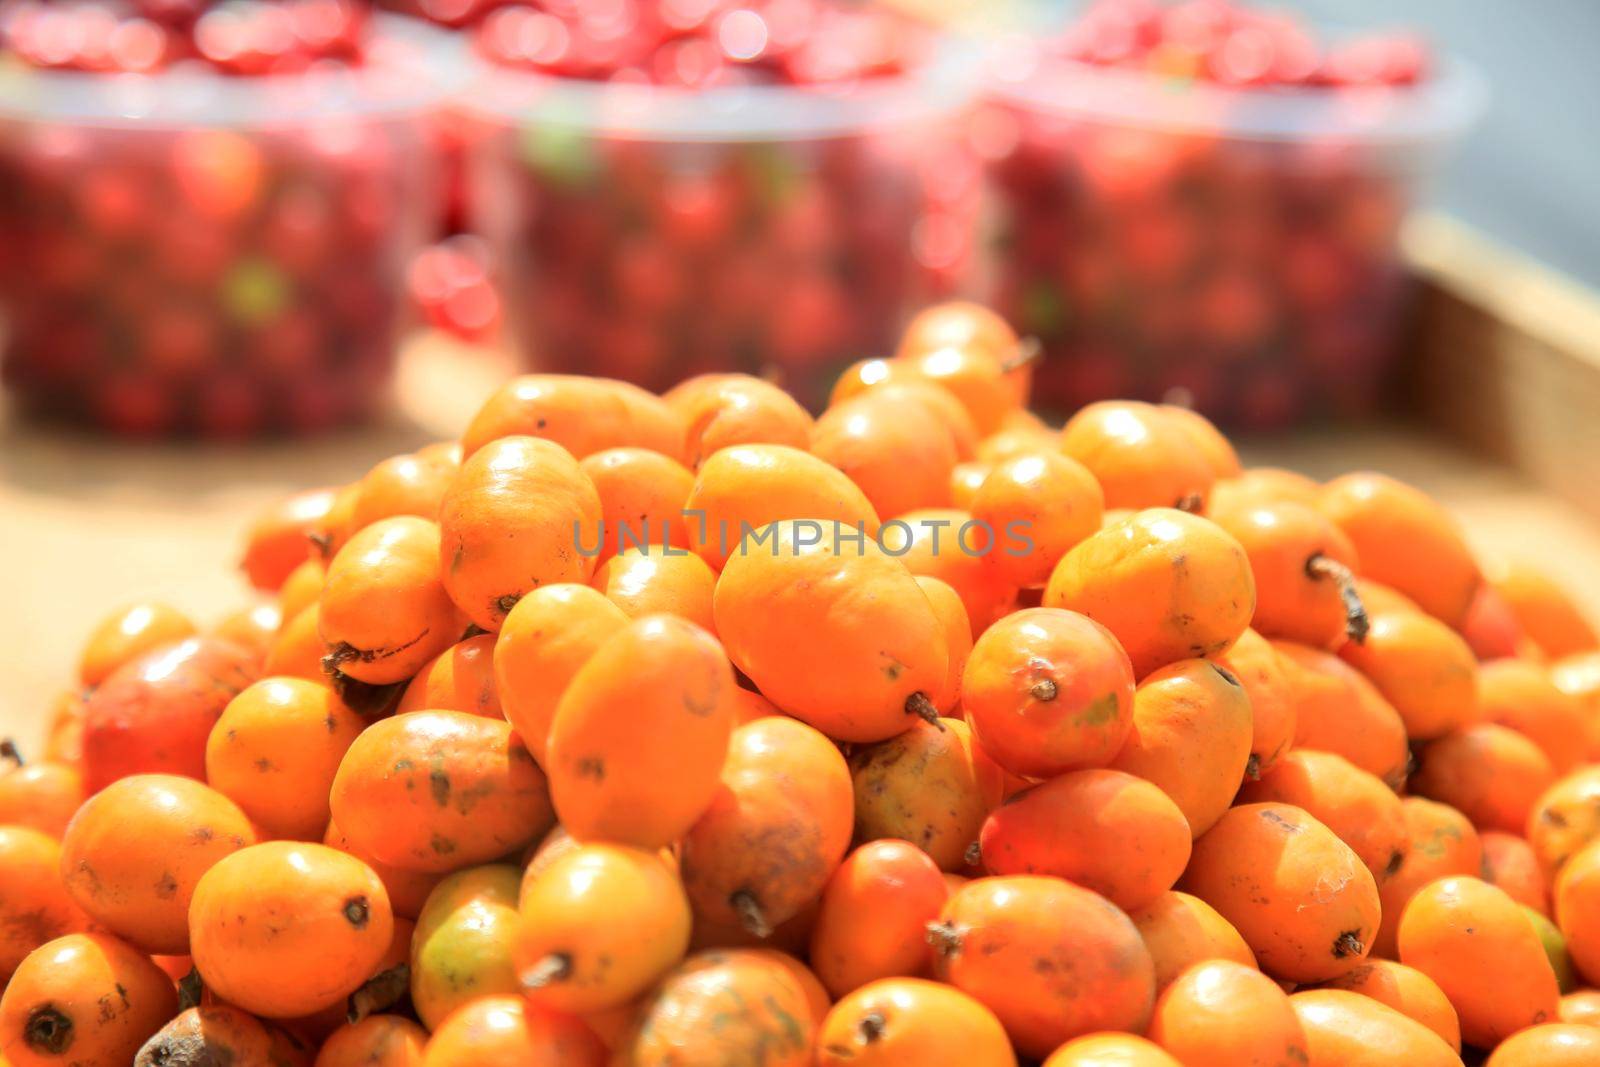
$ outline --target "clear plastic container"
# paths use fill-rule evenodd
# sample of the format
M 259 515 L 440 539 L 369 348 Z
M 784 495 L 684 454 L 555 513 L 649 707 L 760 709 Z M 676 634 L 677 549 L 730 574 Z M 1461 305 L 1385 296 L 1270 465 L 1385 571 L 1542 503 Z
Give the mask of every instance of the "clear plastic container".
M 469 199 L 478 227 L 495 245 L 510 335 L 533 365 L 546 369 L 616 376 L 659 389 L 701 371 L 742 371 L 773 376 L 808 404 L 819 405 L 837 372 L 857 358 L 887 352 L 903 314 L 954 285 L 967 264 L 982 176 L 962 137 L 961 123 L 976 86 L 976 56 L 946 41 L 916 68 L 898 77 L 863 80 L 847 89 L 760 86 L 701 91 L 572 80 L 484 66 L 463 103 L 482 130 L 469 152 Z
M 65 416 L 129 435 L 245 437 L 261 433 L 310 431 L 362 418 L 384 402 L 405 302 L 405 267 L 431 224 L 433 160 L 423 123 L 459 81 L 460 52 L 446 34 L 411 19 L 379 18 L 366 64 L 244 79 L 186 67 L 151 75 L 101 75 L 0 65 L 0 295 L 4 308 L 4 378 L 26 409 Z
M 982 292 L 1020 330 L 1041 340 L 1046 356 L 1034 380 L 1042 402 L 1066 409 L 1109 396 L 1187 396 L 1200 411 L 1238 427 L 1270 428 L 1317 416 L 1352 417 L 1380 404 L 1402 330 L 1407 284 L 1397 250 L 1398 226 L 1456 141 L 1481 111 L 1486 90 L 1475 72 L 1455 64 L 1411 88 L 1236 89 L 1054 59 L 1040 61 L 1027 46 L 1013 46 L 993 61 L 989 98 L 979 128 L 994 200 Z

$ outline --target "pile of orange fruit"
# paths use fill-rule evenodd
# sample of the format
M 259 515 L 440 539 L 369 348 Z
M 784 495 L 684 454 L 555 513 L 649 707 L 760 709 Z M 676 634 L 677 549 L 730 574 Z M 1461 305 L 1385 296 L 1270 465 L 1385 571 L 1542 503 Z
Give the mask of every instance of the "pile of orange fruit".
M 1028 348 L 991 312 L 951 303 L 918 315 L 894 356 L 853 367 L 817 419 L 771 383 L 741 374 L 701 376 L 658 396 L 616 381 L 535 374 L 504 385 L 456 441 L 387 459 L 347 486 L 294 496 L 250 530 L 243 568 L 268 598 L 207 629 L 160 603 L 122 609 L 95 628 L 38 753 L 0 749 L 0 1056 L 8 1067 L 928 1067 L 1238 1065 L 1570 1067 L 1600 1064 L 1600 646 L 1562 588 L 1526 568 L 1485 574 L 1452 517 L 1421 491 L 1374 472 L 1319 483 L 1281 469 L 1246 468 L 1210 422 L 1177 406 L 1099 402 L 1054 429 L 1027 412 Z

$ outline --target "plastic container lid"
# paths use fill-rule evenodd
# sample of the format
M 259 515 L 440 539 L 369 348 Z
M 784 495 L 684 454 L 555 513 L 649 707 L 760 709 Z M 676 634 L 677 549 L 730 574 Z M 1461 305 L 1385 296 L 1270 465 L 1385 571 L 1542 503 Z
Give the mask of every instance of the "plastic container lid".
M 865 79 L 843 85 L 726 87 L 703 90 L 563 78 L 501 66 L 474 55 L 470 86 L 458 103 L 469 113 L 507 123 L 561 128 L 623 139 L 683 142 L 753 142 L 819 139 L 943 117 L 971 103 L 980 85 L 981 51 L 949 37 L 934 36 L 926 59 L 900 76 Z
M 1169 79 L 1145 72 L 1043 56 L 1029 43 L 1012 40 L 997 44 L 988 60 L 990 91 L 999 99 L 1041 111 L 1108 124 L 1263 141 L 1289 141 L 1339 139 L 1389 145 L 1442 143 L 1455 139 L 1476 121 L 1487 103 L 1487 85 L 1476 69 L 1455 60 L 1444 65 L 1425 81 L 1409 87 L 1272 87 L 1236 89 L 1201 81 Z
M 331 117 L 399 118 L 415 115 L 437 106 L 462 85 L 467 72 L 466 51 L 454 35 L 416 19 L 392 15 L 375 16 L 366 62 L 358 66 L 331 63 L 296 73 L 253 77 L 227 75 L 195 62 L 151 74 L 107 74 L 34 68 L 0 58 L 0 118 L 118 128 L 157 129 L 196 127 L 288 127 Z

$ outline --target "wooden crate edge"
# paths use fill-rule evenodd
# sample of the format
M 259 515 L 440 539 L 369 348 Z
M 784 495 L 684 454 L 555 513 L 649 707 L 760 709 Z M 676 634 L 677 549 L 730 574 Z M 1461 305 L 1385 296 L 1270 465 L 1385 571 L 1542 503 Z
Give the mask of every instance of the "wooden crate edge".
M 1407 376 L 1407 407 L 1431 428 L 1507 464 L 1596 517 L 1600 517 L 1600 337 L 1600 294 L 1499 244 L 1454 219 L 1424 214 L 1406 226 L 1403 253 L 1421 284 Z

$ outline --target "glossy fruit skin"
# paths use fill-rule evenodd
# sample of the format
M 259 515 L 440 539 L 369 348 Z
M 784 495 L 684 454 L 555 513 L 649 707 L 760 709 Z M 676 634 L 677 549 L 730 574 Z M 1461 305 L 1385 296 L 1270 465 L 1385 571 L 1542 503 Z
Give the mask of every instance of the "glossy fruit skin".
M 1401 716 L 1408 736 L 1419 741 L 1435 738 L 1479 718 L 1479 677 L 1477 661 L 1467 643 L 1446 625 L 1420 612 L 1371 612 L 1370 628 L 1362 642 L 1350 642 L 1339 648 L 1339 656 L 1367 676 Z
M 914 576 L 939 578 L 955 589 L 964 604 L 974 639 L 1016 606 L 1017 590 L 1001 579 L 989 562 L 993 539 L 969 512 L 952 507 L 920 509 L 887 519 L 878 536 L 884 551 L 901 562 Z
M 1290 805 L 1263 803 L 1232 807 L 1195 845 L 1193 859 L 1179 887 L 1212 905 L 1240 932 L 1267 974 L 1299 982 L 1323 981 L 1344 973 L 1368 954 L 1379 923 L 1379 892 L 1370 872 L 1343 842 L 1306 812 Z
M 938 694 L 947 682 L 948 650 L 939 618 L 907 567 L 868 542 L 860 554 L 851 546 L 832 544 L 832 530 L 824 525 L 814 543 L 806 527 L 785 520 L 765 529 L 771 547 L 752 548 L 729 559 L 716 588 L 714 604 L 717 629 L 732 661 L 776 705 L 836 739 L 859 742 L 881 741 L 906 729 L 913 713 L 907 707 L 915 694 Z M 804 662 L 827 662 L 831 667 L 824 673 L 802 668 Z
M 1560 990 L 1538 935 L 1518 906 L 1504 892 L 1473 877 L 1447 877 L 1423 887 L 1408 902 L 1399 922 L 1398 941 L 1400 961 L 1421 971 L 1437 983 L 1458 1011 L 1463 1041 L 1490 1048 L 1518 1029 L 1557 1017 Z M 1483 974 L 1495 974 L 1492 985 L 1482 982 Z
M 423 1067 L 605 1067 L 607 1051 L 598 1038 L 577 1018 L 531 1006 L 523 998 L 514 996 L 491 996 L 472 1001 L 446 1019 L 428 1041 L 423 1058 Z
M 1491 585 L 1506 604 L 1529 639 L 1549 658 L 1555 660 L 1600 648 L 1600 635 L 1570 594 L 1543 572 L 1526 565 L 1513 565 L 1491 576 Z
M 1459 1053 L 1461 1046 L 1460 1024 L 1456 1011 L 1437 983 L 1420 971 L 1393 960 L 1368 959 L 1344 974 L 1323 984 L 1321 988 L 1346 990 L 1372 998 L 1426 1026 Z
M 945 686 L 938 692 L 929 696 L 942 717 L 960 707 L 965 668 L 973 646 L 973 640 L 969 616 L 958 592 L 947 582 L 935 577 L 918 575 L 914 580 L 927 598 L 941 626 L 948 654 L 948 661 Z
M 886 978 L 860 987 L 840 999 L 823 1020 L 816 1039 L 818 1067 L 882 1067 L 910 1063 L 936 1067 L 1014 1067 L 1017 1061 L 1003 1027 L 993 1013 L 978 1001 L 946 985 L 915 978 Z
M 509 436 L 529 435 L 555 442 L 580 460 L 596 452 L 619 447 L 643 447 L 677 459 L 683 455 L 684 426 L 664 401 L 633 385 L 609 379 L 550 374 L 522 375 L 502 385 L 483 405 L 462 435 L 463 458 L 469 458 L 493 441 Z
M 342 1026 L 325 1040 L 311 1067 L 422 1067 L 429 1033 L 415 1022 L 398 1015 L 374 1015 L 358 1022 Z
M 628 625 L 628 616 L 613 602 L 587 585 L 560 583 L 542 586 L 522 598 L 507 616 L 495 644 L 494 673 L 505 715 L 536 760 L 544 761 L 550 728 L 559 700 L 575 674 L 608 639 Z
M 1257 779 L 1279 760 L 1292 744 L 1297 724 L 1296 704 L 1286 670 L 1276 649 L 1252 629 L 1246 629 L 1228 651 L 1216 657 L 1216 661 L 1238 679 L 1251 705 L 1252 743 L 1245 771 L 1246 779 Z
M 510 864 L 493 864 L 461 870 L 446 877 L 433 889 L 418 916 L 409 951 L 411 1001 L 417 1015 L 428 1028 L 435 1030 L 452 1011 L 478 997 L 519 994 L 511 947 L 518 919 L 517 904 L 522 872 Z
M 61 874 L 67 890 L 89 916 L 139 949 L 162 954 L 182 954 L 189 951 L 188 911 L 198 882 L 219 860 L 257 842 L 257 833 L 245 813 L 221 792 L 191 779 L 168 775 L 136 775 L 116 781 L 87 801 L 69 826 L 62 845 Z
M 1464 620 L 1483 577 L 1453 518 L 1420 491 L 1386 476 L 1363 472 L 1337 477 L 1325 485 L 1318 506 L 1350 539 L 1360 559 L 1363 575 L 1390 585 L 1446 624 L 1458 628 Z
M 1482 723 L 1453 731 L 1429 745 L 1410 784 L 1415 793 L 1445 802 L 1461 810 L 1479 828 L 1515 832 L 1524 828 L 1538 799 L 1556 779 L 1554 769 L 1539 747 L 1519 733 L 1493 723 Z
M 313 549 L 307 538 L 332 505 L 336 491 L 330 487 L 300 491 L 275 504 L 256 518 L 246 534 L 245 546 L 239 565 L 254 588 L 270 593 L 278 591 L 290 573 L 307 560 Z
M 27 956 L 43 943 L 90 928 L 91 921 L 68 893 L 61 878 L 61 847 L 53 837 L 28 826 L 0 825 L 0 980 L 7 980 Z
M 1165 411 L 1153 405 L 1129 401 L 1102 401 L 1082 407 L 1064 426 L 1061 439 L 1062 451 L 1088 468 L 1104 488 L 1106 508 L 1173 508 L 1192 502 L 1203 504 L 1216 478 L 1215 472 L 1189 432 Z
M 254 679 L 253 653 L 213 637 L 197 637 L 159 649 L 119 668 L 91 695 L 85 709 L 83 749 L 85 784 L 92 793 L 118 778 L 137 773 L 171 773 L 203 780 L 205 746 L 210 730 L 229 700 Z
M 847 850 L 851 835 L 853 796 L 848 768 L 837 748 L 817 731 L 795 720 L 774 717 L 759 719 L 732 732 L 719 790 L 680 845 L 681 874 L 697 919 L 732 928 L 747 920 L 740 912 L 735 897 L 751 899 L 772 927 L 797 914 L 818 896 Z
M 437 519 L 439 503 L 446 488 L 460 468 L 461 456 L 459 444 L 453 442 L 444 442 L 424 447 L 416 452 L 399 454 L 378 462 L 358 481 L 351 505 L 350 528 L 353 533 L 386 518 L 408 515 L 432 521 Z
M 507 724 L 460 712 L 428 711 L 396 716 L 371 725 L 348 749 L 332 785 L 332 816 L 357 847 L 385 863 L 410 870 L 443 872 L 490 861 L 519 849 L 546 831 L 553 819 L 545 777 Z
M 598 568 L 623 549 L 644 545 L 657 549 L 688 550 L 690 543 L 683 509 L 695 479 L 692 471 L 674 458 L 646 449 L 628 447 L 604 450 L 580 459 L 580 467 L 594 484 L 601 500 L 601 547 L 596 560 Z
M 1558 780 L 1543 792 L 1530 811 L 1525 833 L 1548 879 L 1552 878 L 1568 859 L 1600 834 L 1600 768 L 1583 767 Z
M 1508 1038 L 1496 1048 L 1485 1062 L 1485 1067 L 1581 1067 L 1600 1062 L 1600 1029 L 1590 1026 L 1565 1023 L 1546 1023 L 1520 1031 Z
M 1295 749 L 1255 782 L 1246 781 L 1238 794 L 1237 803 L 1280 802 L 1300 807 L 1328 827 L 1356 853 L 1380 885 L 1399 870 L 1406 856 L 1408 839 L 1401 799 L 1380 780 L 1356 767 L 1340 756 L 1309 749 Z
M 493 652 L 496 642 L 496 634 L 478 634 L 460 641 L 445 650 L 421 668 L 408 684 L 395 709 L 396 713 L 434 709 L 460 711 L 495 719 L 503 715 L 493 673 Z
M 1484 880 L 1504 890 L 1519 903 L 1547 916 L 1551 910 L 1550 884 L 1531 845 L 1522 836 L 1498 831 L 1486 831 L 1480 834 L 1484 852 L 1482 868 Z
M 0 824 L 31 827 L 58 839 L 85 796 L 82 774 L 75 766 L 64 762 L 45 761 L 24 764 L 0 772 Z
M 212 786 L 238 804 L 264 836 L 311 840 L 321 839 L 330 817 L 327 794 L 345 752 L 367 723 L 325 686 L 293 678 L 269 678 L 253 684 L 231 701 L 214 727 L 207 746 L 207 776 Z
M 687 429 L 685 461 L 690 468 L 698 468 L 705 459 L 724 448 L 741 444 L 780 444 L 799 449 L 808 449 L 814 420 L 786 391 L 763 379 L 740 373 L 715 373 L 698 375 L 679 383 L 663 394 L 662 400 L 680 417 Z
M 1175 662 L 1148 675 L 1135 690 L 1131 730 L 1109 766 L 1153 782 L 1177 804 L 1196 839 L 1210 828 L 1228 807 L 1247 768 L 1253 736 L 1248 697 L 1238 679 L 1214 661 L 1194 659 Z
M 996 463 L 966 506 L 977 520 L 988 523 L 997 533 L 1000 548 L 988 558 L 1006 583 L 1016 586 L 1044 585 L 1062 555 L 1099 530 L 1104 508 L 1104 491 L 1084 465 L 1058 452 L 1041 448 L 1020 452 Z M 1020 541 L 1013 546 L 1008 530 L 1028 538 L 1026 550 Z
M 1593 727 L 1589 711 L 1580 700 L 1554 685 L 1547 667 L 1526 660 L 1509 659 L 1483 664 L 1480 673 L 1481 714 L 1484 720 L 1510 727 L 1536 743 L 1545 754 L 1558 774 L 1564 774 L 1587 760 Z
M 238 1009 L 224 1004 L 194 1006 L 179 1013 L 141 1047 L 132 1067 L 159 1067 L 216 1062 L 259 1063 L 273 1067 L 307 1067 L 310 1062 L 309 1054 L 298 1040 Z
M 975 643 L 962 679 L 963 707 L 978 743 L 1006 770 L 1030 777 L 1045 777 L 1084 767 L 1104 766 L 1119 751 L 1132 726 L 1133 674 L 1129 660 L 1109 631 L 1089 618 L 1070 611 L 1041 607 L 1015 612 L 987 629 Z
M 1278 984 L 1254 968 L 1220 960 L 1200 963 L 1183 972 L 1162 992 L 1155 1005 L 1147 1036 L 1186 1065 L 1303 1064 L 1308 1056 L 1304 1031 L 1287 997 Z
M 897 736 L 872 745 L 856 747 L 849 760 L 854 793 L 855 839 L 864 842 L 893 837 L 918 845 L 944 872 L 965 868 L 967 851 L 977 839 L 988 813 L 1001 801 L 1004 773 L 974 740 L 967 722 L 943 718 L 937 725 L 919 721 Z
M 1143 1030 L 1154 1001 L 1154 966 L 1129 918 L 1101 896 L 1060 879 L 1035 875 L 977 879 L 953 893 L 935 930 L 935 975 L 985 1004 L 999 1017 L 1020 1053 L 1041 1057 L 1071 1038 L 1104 1029 Z
M 1418 889 L 1437 879 L 1451 875 L 1480 875 L 1483 867 L 1484 850 L 1479 833 L 1462 813 L 1447 805 L 1416 796 L 1402 797 L 1402 813 L 1407 827 L 1408 847 L 1400 869 L 1379 886 L 1383 918 L 1374 941 L 1372 956 L 1393 959 L 1398 957 L 1396 938 L 1399 921 L 1406 904 Z
M 412 871 L 386 864 L 353 845 L 335 821 L 331 819 L 322 843 L 353 856 L 372 868 L 384 884 L 390 898 L 392 910 L 397 918 L 416 919 L 433 888 L 444 877 L 443 873 Z
M 1559 1011 L 1561 1021 L 1595 1026 L 1600 1020 L 1600 991 L 1585 989 L 1567 995 L 1562 998 Z
M 236 852 L 211 868 L 196 886 L 189 916 L 191 955 L 206 986 L 219 997 L 264 1018 L 289 1018 L 311 1014 L 341 1001 L 370 977 L 390 945 L 394 923 L 386 890 L 370 867 L 344 853 L 315 843 L 268 842 Z
M 811 935 L 808 958 L 818 978 L 830 994 L 837 998 L 881 979 L 925 976 L 931 970 L 932 956 L 926 941 L 926 925 L 936 919 L 950 893 L 941 872 L 929 856 L 908 842 L 888 839 L 868 842 L 847 855 L 826 884 Z
M 513 436 L 499 438 L 470 453 L 440 504 L 440 577 L 449 596 L 471 621 L 488 632 L 497 632 L 516 601 L 538 586 L 563 582 L 587 583 L 593 573 L 596 559 L 582 548 L 597 545 L 602 510 L 599 494 L 572 454 L 557 444 L 535 437 Z
M 330 650 L 326 665 L 360 681 L 380 686 L 407 680 L 458 638 L 463 624 L 439 577 L 439 531 L 436 523 L 410 515 L 383 519 L 356 532 L 330 561 L 319 603 L 319 632 Z
M 1152 783 L 1117 770 L 1091 769 L 1064 774 L 1012 796 L 987 818 L 980 839 L 983 865 L 992 875 L 1041 874 L 1063 878 L 1101 894 L 1125 911 L 1134 911 L 1171 889 L 1187 865 L 1191 848 L 1190 826 L 1178 806 Z
M 196 634 L 195 624 L 186 616 L 168 605 L 157 603 L 139 603 L 118 610 L 101 621 L 85 641 L 78 668 L 78 680 L 85 687 L 93 689 L 104 681 L 121 666 L 161 647 L 179 642 Z
M 1336 753 L 1396 789 L 1404 784 L 1410 759 L 1403 720 L 1372 683 L 1334 654 L 1289 642 L 1272 642 L 1287 675 L 1295 710 L 1295 746 Z
M 519 899 L 521 915 L 512 946 L 513 961 L 522 982 L 524 995 L 535 1005 L 562 1012 L 583 1013 L 616 1008 L 646 992 L 682 959 L 689 945 L 691 918 L 689 903 L 673 866 L 657 852 L 610 844 L 579 844 L 524 882 Z
M 314 601 L 297 614 L 286 618 L 262 663 L 260 673 L 266 677 L 293 677 L 319 684 L 329 682 L 329 676 L 323 668 L 322 662 L 327 650 L 320 633 L 320 605 Z
M 1600 707 L 1600 652 L 1591 651 L 1576 654 L 1557 661 L 1550 667 L 1550 679 L 1558 689 L 1578 699 L 1588 711 L 1590 735 L 1586 751 L 1590 760 L 1600 759 L 1600 715 L 1595 714 Z
M 1088 538 L 1066 553 L 1052 574 L 1044 596 L 1044 606 L 1074 609 L 1105 625 L 1126 649 L 1137 677 L 1181 659 L 1224 653 L 1248 626 L 1255 607 L 1255 585 L 1244 549 L 1230 534 L 1209 520 L 1168 508 L 1151 508 Z
M 1142 907 L 1128 912 L 1153 959 L 1158 993 L 1192 965 L 1208 960 L 1227 960 L 1253 968 L 1257 967 L 1253 952 L 1229 922 L 1204 900 L 1172 889 Z
M 1454 1067 L 1462 1062 L 1454 1049 L 1433 1031 L 1378 1001 L 1353 992 L 1334 989 L 1317 989 L 1297 992 L 1289 998 L 1306 1034 L 1309 1054 L 1308 1067 L 1386 1067 L 1397 1062 L 1424 1067 Z
M 663 979 L 642 1002 L 636 1026 L 622 1044 L 623 1060 L 639 1067 L 686 1067 L 755 1060 L 765 1067 L 808 1067 L 812 1062 L 815 1029 L 821 1020 L 801 981 L 779 955 L 761 950 L 715 950 L 692 955 Z M 709 1029 L 703 1020 L 717 1017 L 719 1025 Z
M 664 847 L 679 839 L 705 810 L 718 787 L 733 717 L 730 699 L 736 685 L 729 660 L 714 637 L 693 623 L 670 615 L 649 615 L 637 620 L 606 642 L 574 676 L 557 706 L 546 753 L 553 805 L 562 824 L 579 839 L 608 841 L 648 848 Z
M 906 405 L 897 398 L 870 391 L 834 406 L 820 416 L 811 432 L 810 450 L 812 454 L 843 473 L 860 488 L 877 516 L 892 517 L 921 508 L 949 506 L 951 473 L 959 458 L 954 436 L 922 407 Z
M 659 547 L 646 551 L 631 546 L 600 565 L 591 584 L 620 607 L 629 618 L 635 619 L 652 614 L 675 614 L 714 634 L 713 596 L 717 576 L 700 557 L 686 551 L 668 553 Z
M 1313 568 L 1327 560 L 1358 573 L 1357 553 L 1347 537 L 1323 515 L 1306 505 L 1279 501 L 1259 503 L 1234 509 L 1211 507 L 1206 514 L 1240 542 L 1249 558 L 1256 585 L 1256 603 L 1250 626 L 1265 637 L 1297 641 L 1314 647 L 1335 648 L 1344 642 L 1350 623 L 1337 581 Z
M 861 527 L 869 537 L 878 531 L 880 517 L 864 493 L 844 473 L 816 456 L 783 445 L 734 445 L 710 456 L 702 463 L 685 504 L 691 547 L 715 570 L 722 571 L 732 558 L 764 553 L 768 550 L 741 545 L 751 533 L 777 521 L 803 518 L 821 521 L 831 530 L 833 522 L 841 523 L 847 532 Z
M 1553 888 L 1554 914 L 1573 960 L 1583 977 L 1593 985 L 1600 976 L 1600 911 L 1596 908 L 1600 897 L 1600 843 L 1590 843 L 1568 860 L 1557 876 Z
M 139 1047 L 177 1011 L 177 995 L 171 979 L 146 957 L 115 937 L 101 933 L 73 933 L 40 946 L 17 968 L 0 999 L 0 1054 L 14 1067 L 45 1067 L 63 1062 L 62 1054 L 84 1067 L 121 1067 L 132 1062 Z
M 1131 1034 L 1107 1032 L 1087 1035 L 1068 1042 L 1059 1048 L 1044 1062 L 1043 1067 L 1182 1067 L 1179 1061 L 1147 1039 Z

